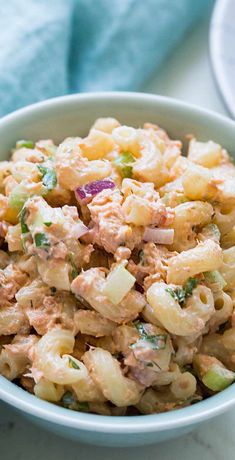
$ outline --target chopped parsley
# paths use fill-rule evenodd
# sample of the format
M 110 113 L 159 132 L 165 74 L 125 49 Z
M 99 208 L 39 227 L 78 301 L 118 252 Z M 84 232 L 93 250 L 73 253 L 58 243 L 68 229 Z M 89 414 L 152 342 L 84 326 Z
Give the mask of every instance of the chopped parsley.
M 75 401 L 73 394 L 69 391 L 68 391 L 63 395 L 62 400 L 62 402 L 65 407 L 68 407 L 76 402 Z
M 138 254 L 140 264 L 143 265 L 144 265 L 144 251 L 142 250 L 140 250 Z
M 141 321 L 136 321 L 134 324 L 139 333 L 140 337 L 140 339 L 135 342 L 136 343 L 130 345 L 131 348 L 136 348 L 141 340 L 142 341 L 148 342 L 153 350 L 160 350 L 165 348 L 166 346 L 167 335 L 165 334 L 155 334 L 155 335 L 147 333 L 144 327 L 144 323 L 139 322 Z
M 29 229 L 26 223 L 27 213 L 28 215 L 27 209 L 24 207 L 23 207 L 20 213 L 20 223 L 22 235 L 23 234 L 29 233 Z
M 49 191 L 56 187 L 57 183 L 57 179 L 55 170 L 42 165 L 37 165 L 38 168 L 41 174 L 42 174 L 43 180 L 42 179 L 43 184 Z
M 78 276 L 79 272 L 78 273 L 77 267 L 74 261 L 72 253 L 70 253 L 69 256 L 69 261 L 71 265 L 72 271 L 71 269 L 71 273 L 72 279 L 74 279 Z
M 77 402 L 77 410 L 85 412 L 87 412 L 91 409 L 89 409 L 89 405 L 88 402 Z
M 70 357 L 69 358 L 69 367 L 80 370 L 80 368 L 78 364 Z
M 50 243 L 46 234 L 44 233 L 37 233 L 34 235 L 34 239 L 36 247 L 46 247 L 50 246 Z
M 50 227 L 52 224 L 52 222 L 43 222 L 44 225 L 48 227 Z
M 90 410 L 88 402 L 80 402 L 75 399 L 75 397 L 72 392 L 68 391 L 63 395 L 61 402 L 64 407 L 74 410 L 86 412 L 90 412 L 88 411 Z
M 189 278 L 185 284 L 184 287 L 180 288 L 178 287 L 174 289 L 169 287 L 167 289 L 166 287 L 166 292 L 168 292 L 175 300 L 181 304 L 183 304 L 187 298 L 191 296 L 193 291 L 196 287 L 198 283 L 198 280 L 195 278 Z
M 130 152 L 123 152 L 113 162 L 117 169 L 120 174 L 121 174 L 122 178 L 131 178 L 132 176 L 132 164 L 133 164 L 135 160 L 133 156 Z

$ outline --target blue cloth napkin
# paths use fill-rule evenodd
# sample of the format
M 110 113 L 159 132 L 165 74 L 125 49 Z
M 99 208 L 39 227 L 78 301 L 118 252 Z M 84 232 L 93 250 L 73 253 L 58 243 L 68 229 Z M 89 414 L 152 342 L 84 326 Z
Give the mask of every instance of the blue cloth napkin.
M 0 0 L 0 116 L 30 103 L 56 96 L 75 92 L 109 90 L 139 90 L 144 82 L 185 35 L 186 31 L 190 30 L 213 0 L 41 0 Z

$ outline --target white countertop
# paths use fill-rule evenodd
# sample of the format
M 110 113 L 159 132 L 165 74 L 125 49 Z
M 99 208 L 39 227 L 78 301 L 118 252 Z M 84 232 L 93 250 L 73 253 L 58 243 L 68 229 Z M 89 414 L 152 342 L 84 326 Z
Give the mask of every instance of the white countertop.
M 175 440 L 153 446 L 120 450 L 116 449 L 86 446 L 70 441 L 65 440 L 49 433 L 40 430 L 4 404 L 0 403 L 0 458 L 6 460 L 65 460 L 111 460 L 119 460 L 120 456 L 125 460 L 182 460 L 182 456 L 185 460 L 196 460 L 200 458 L 204 460 L 234 460 L 235 442 L 234 434 L 235 416 L 235 409 L 228 412 L 198 429 L 191 434 Z M 210 68 L 207 42 L 209 21 L 206 17 L 201 24 L 197 26 L 185 40 L 184 44 L 169 58 L 162 71 L 151 79 L 144 89 L 145 91 L 175 97 L 200 106 L 226 114 L 226 111 L 216 89 Z

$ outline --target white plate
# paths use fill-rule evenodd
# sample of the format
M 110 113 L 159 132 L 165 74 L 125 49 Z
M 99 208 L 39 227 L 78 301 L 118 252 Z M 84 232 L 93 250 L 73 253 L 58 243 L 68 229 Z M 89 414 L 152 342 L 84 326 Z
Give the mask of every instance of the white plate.
M 210 29 L 210 50 L 212 65 L 217 83 L 227 108 L 231 115 L 235 118 L 235 0 L 217 0 L 212 17 Z

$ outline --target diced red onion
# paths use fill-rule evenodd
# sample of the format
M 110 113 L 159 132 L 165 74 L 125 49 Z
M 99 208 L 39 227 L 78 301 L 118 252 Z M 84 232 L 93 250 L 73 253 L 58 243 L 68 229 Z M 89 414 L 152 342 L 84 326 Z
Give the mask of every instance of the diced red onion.
M 136 291 L 140 292 L 142 295 L 144 293 L 144 289 L 142 285 L 137 282 L 136 281 L 134 286 Z
M 112 180 L 108 179 L 104 179 L 102 180 L 95 181 L 84 185 L 75 189 L 75 194 L 77 201 L 81 204 L 85 204 L 89 202 L 91 198 L 102 191 L 106 189 L 111 189 L 115 188 L 115 184 Z
M 172 244 L 174 239 L 174 229 L 157 228 L 153 228 L 147 227 L 144 232 L 143 239 L 144 241 L 149 242 L 153 242 L 159 244 Z
M 82 223 L 78 223 L 74 229 L 74 236 L 75 238 L 79 238 L 83 236 L 89 232 L 89 229 Z

